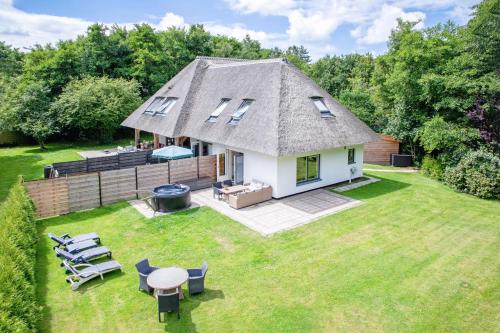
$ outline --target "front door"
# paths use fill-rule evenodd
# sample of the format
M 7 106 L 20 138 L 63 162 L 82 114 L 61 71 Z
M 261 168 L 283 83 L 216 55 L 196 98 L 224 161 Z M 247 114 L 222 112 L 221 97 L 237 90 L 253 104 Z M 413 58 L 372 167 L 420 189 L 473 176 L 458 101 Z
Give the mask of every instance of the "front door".
M 234 160 L 233 167 L 234 165 L 233 175 L 235 184 L 243 184 L 244 180 L 244 157 L 242 153 L 235 153 L 233 156 Z

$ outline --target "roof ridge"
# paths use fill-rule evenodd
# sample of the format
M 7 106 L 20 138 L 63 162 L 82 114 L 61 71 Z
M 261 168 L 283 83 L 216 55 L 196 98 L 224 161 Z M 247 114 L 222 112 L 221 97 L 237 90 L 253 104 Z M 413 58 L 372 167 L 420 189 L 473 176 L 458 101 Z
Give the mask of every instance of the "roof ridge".
M 210 69 L 211 68 L 215 68 L 234 67 L 259 64 L 272 63 L 285 63 L 286 61 L 285 59 L 281 58 L 272 58 L 268 59 L 262 59 L 250 60 L 233 62 L 225 63 L 217 63 L 209 64 Z

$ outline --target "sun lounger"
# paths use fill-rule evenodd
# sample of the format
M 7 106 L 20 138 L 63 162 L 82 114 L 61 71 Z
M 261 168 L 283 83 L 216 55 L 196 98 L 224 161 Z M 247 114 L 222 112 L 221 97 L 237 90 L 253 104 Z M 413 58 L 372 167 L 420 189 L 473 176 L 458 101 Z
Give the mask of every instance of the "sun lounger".
M 74 254 L 72 254 L 59 248 L 54 249 L 58 257 L 62 257 L 74 264 L 85 262 L 95 259 L 102 256 L 106 255 L 111 259 L 112 253 L 107 247 L 101 246 L 93 248 Z
M 115 260 L 111 260 L 97 264 L 90 264 L 86 263 L 74 265 L 72 266 L 68 261 L 63 261 L 63 265 L 67 268 L 66 269 L 72 273 L 72 275 L 66 278 L 66 282 L 71 283 L 71 287 L 73 291 L 77 290 L 81 285 L 90 280 L 97 277 L 104 279 L 103 274 L 118 270 L 122 270 L 122 266 Z
M 67 234 L 65 234 L 59 237 L 52 233 L 48 233 L 49 238 L 50 238 L 57 243 L 59 244 L 55 246 L 58 247 L 62 245 L 65 246 L 70 244 L 84 241 L 89 240 L 94 240 L 98 243 L 100 243 L 100 239 L 98 235 L 96 233 L 92 233 L 82 234 L 72 237 L 71 237 Z
M 88 240 L 84 241 L 71 244 L 66 245 L 66 246 L 65 250 L 70 253 L 73 254 L 86 250 L 97 247 L 99 245 L 93 240 Z

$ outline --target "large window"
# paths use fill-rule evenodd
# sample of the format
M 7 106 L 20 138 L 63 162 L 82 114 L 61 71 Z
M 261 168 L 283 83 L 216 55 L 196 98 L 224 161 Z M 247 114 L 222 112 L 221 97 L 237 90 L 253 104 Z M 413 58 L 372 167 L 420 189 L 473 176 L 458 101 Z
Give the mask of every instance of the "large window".
M 354 164 L 355 162 L 355 150 L 356 149 L 352 148 L 348 150 L 348 164 Z
M 237 125 L 241 119 L 248 110 L 253 101 L 254 100 L 248 99 L 244 99 L 239 107 L 233 114 L 231 119 L 228 123 L 231 125 Z
M 224 98 L 220 101 L 220 102 L 216 109 L 215 109 L 209 117 L 207 121 L 210 122 L 216 122 L 217 119 L 222 112 L 230 101 L 230 99 Z
M 319 171 L 320 155 L 314 155 L 310 156 L 301 157 L 297 158 L 296 173 L 296 180 L 297 184 L 299 184 L 312 181 L 319 180 Z

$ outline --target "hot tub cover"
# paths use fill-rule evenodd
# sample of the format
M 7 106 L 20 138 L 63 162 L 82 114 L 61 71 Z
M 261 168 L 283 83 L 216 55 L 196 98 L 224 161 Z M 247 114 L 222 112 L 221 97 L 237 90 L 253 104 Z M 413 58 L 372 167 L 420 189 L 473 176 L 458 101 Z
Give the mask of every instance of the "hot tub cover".
M 161 159 L 165 159 L 172 160 L 192 157 L 193 155 L 192 151 L 189 149 L 177 146 L 168 146 L 163 148 L 154 150 L 152 154 L 153 159 L 154 158 Z

